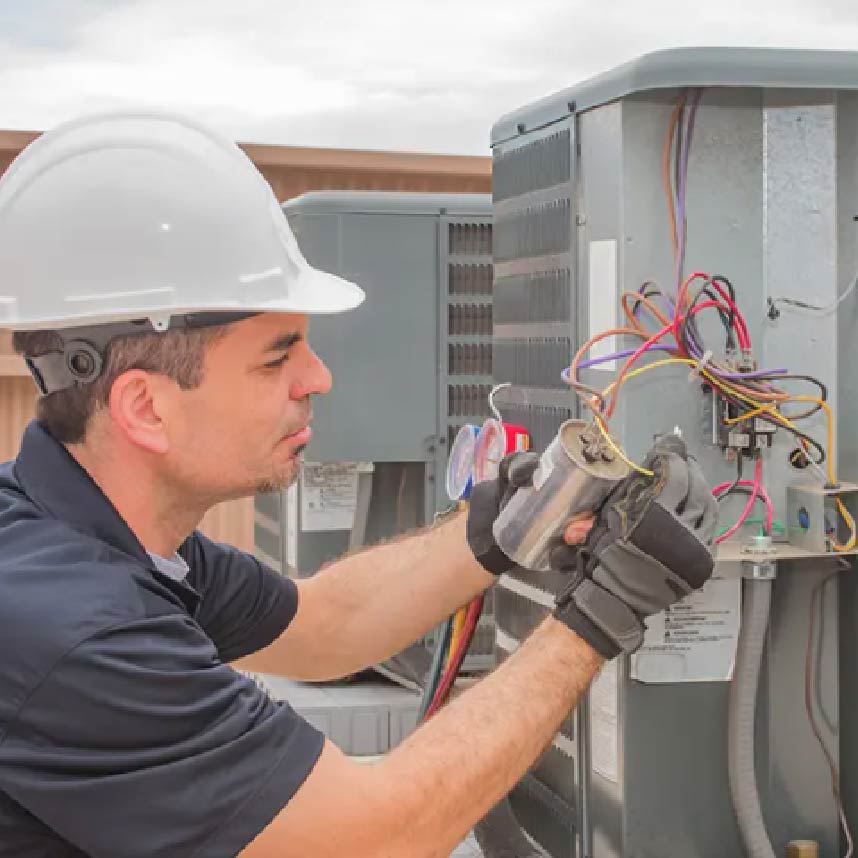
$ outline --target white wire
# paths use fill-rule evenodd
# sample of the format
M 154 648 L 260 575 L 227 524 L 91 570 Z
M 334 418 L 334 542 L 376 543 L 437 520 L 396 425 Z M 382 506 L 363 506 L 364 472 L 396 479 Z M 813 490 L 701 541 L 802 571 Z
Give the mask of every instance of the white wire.
M 844 858 L 852 858 L 854 849 L 852 836 L 845 814 L 842 804 L 839 809 L 839 815 L 841 826 L 847 840 L 847 851 L 844 856 Z
M 854 291 L 858 282 L 858 274 L 855 275 L 847 289 L 832 303 L 826 307 L 798 306 L 793 302 L 794 299 L 785 298 L 773 299 L 772 306 L 780 306 L 793 312 L 823 318 L 835 312 L 843 301 L 847 299 Z
M 497 392 L 503 389 L 511 387 L 512 383 L 504 383 L 494 386 L 490 392 L 488 397 L 490 409 L 493 415 L 499 422 L 503 422 L 503 418 L 498 409 L 495 403 L 494 398 Z

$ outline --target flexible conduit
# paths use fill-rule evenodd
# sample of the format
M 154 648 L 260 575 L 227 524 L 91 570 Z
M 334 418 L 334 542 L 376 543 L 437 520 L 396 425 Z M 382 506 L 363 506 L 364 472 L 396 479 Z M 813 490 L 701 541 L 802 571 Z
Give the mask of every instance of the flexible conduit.
M 754 747 L 755 715 L 760 669 L 770 613 L 772 581 L 748 579 L 745 586 L 745 600 L 735 668 L 729 696 L 728 750 L 730 792 L 741 835 L 749 858 L 775 858 L 775 854 L 765 826 L 756 780 Z

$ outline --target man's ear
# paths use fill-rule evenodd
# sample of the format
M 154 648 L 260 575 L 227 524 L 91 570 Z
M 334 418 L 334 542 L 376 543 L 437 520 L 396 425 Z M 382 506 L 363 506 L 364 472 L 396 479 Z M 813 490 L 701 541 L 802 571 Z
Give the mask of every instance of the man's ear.
M 164 415 L 165 397 L 167 393 L 164 383 L 170 381 L 162 376 L 135 369 L 123 373 L 114 381 L 110 391 L 108 406 L 110 415 L 114 423 L 132 443 L 152 453 L 167 453 L 169 446 Z

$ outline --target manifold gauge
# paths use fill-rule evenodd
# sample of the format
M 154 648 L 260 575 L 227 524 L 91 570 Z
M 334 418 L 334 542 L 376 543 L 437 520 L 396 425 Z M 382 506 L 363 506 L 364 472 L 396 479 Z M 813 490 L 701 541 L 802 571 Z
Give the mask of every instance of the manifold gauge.
M 467 500 L 473 487 L 474 477 L 473 473 L 475 449 L 480 431 L 476 425 L 466 423 L 458 432 L 452 445 L 448 462 L 446 477 L 446 488 L 448 496 L 452 501 Z
M 493 418 L 488 418 L 480 429 L 474 454 L 473 478 L 475 483 L 497 478 L 501 460 L 509 453 L 528 450 L 530 446 L 530 439 L 526 430 L 521 427 L 505 423 Z

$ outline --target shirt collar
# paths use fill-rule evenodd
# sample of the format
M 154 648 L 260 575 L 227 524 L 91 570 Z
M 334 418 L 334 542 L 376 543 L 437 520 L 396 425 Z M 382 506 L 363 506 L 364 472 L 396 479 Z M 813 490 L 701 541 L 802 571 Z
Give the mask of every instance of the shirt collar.
M 184 581 L 190 570 L 190 568 L 185 560 L 176 552 L 172 557 L 168 558 L 149 552 L 149 556 L 155 565 L 156 569 L 171 580 L 180 582 Z
M 80 532 L 88 534 L 135 558 L 149 569 L 157 569 L 152 559 L 122 517 L 85 470 L 80 466 L 63 445 L 53 438 L 41 423 L 33 421 L 26 428 L 19 453 L 15 463 L 15 471 L 25 493 L 41 508 L 53 517 L 66 522 Z

